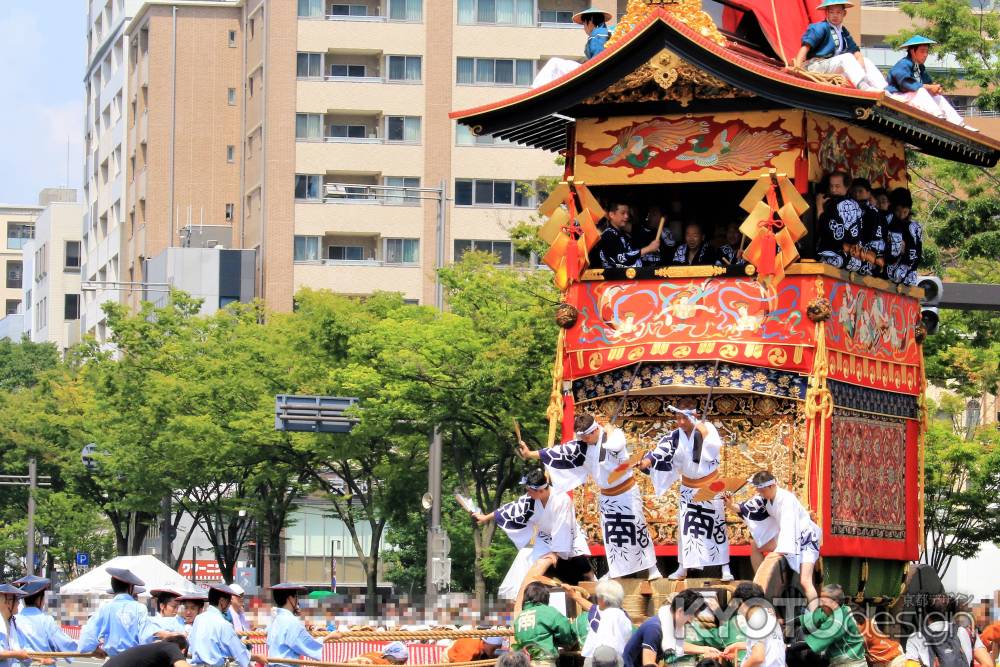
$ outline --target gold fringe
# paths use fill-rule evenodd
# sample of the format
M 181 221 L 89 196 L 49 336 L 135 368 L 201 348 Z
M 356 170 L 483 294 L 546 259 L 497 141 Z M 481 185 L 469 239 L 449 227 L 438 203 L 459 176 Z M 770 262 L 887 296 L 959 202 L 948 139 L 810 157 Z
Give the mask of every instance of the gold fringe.
M 550 395 L 550 401 L 546 413 L 549 419 L 549 427 L 547 441 L 547 446 L 552 447 L 555 443 L 557 431 L 561 423 L 563 410 L 562 384 L 563 380 L 563 361 L 566 333 L 566 329 L 560 328 L 552 374 L 552 387 Z
M 818 83 L 842 87 L 847 86 L 848 81 L 845 75 L 829 73 L 813 72 L 801 67 L 789 67 L 787 71 L 800 77 Z

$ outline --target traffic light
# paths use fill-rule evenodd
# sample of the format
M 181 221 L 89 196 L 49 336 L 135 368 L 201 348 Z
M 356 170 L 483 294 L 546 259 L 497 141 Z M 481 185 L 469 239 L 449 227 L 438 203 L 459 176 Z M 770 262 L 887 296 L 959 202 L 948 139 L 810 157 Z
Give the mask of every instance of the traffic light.
M 933 334 L 937 332 L 939 321 L 939 307 L 943 293 L 943 282 L 938 276 L 922 276 L 916 285 L 924 290 L 924 297 L 921 301 L 921 319 L 928 334 Z

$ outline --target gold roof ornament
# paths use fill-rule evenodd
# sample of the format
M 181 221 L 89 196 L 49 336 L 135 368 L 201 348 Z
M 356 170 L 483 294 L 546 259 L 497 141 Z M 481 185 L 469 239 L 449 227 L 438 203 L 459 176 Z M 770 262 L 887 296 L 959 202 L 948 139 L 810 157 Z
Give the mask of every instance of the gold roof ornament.
M 683 23 L 704 37 L 711 40 L 720 46 L 725 44 L 725 39 L 718 29 L 710 15 L 702 9 L 700 0 L 629 0 L 625 14 L 617 24 L 612 35 L 607 42 L 607 46 L 612 46 L 621 40 L 656 9 L 662 9 L 670 13 Z

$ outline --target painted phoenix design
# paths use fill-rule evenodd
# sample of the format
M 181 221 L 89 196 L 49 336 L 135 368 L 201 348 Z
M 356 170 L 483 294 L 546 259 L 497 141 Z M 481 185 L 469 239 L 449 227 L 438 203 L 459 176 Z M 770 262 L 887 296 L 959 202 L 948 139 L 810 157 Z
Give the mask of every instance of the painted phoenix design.
M 634 125 L 623 130 L 617 137 L 617 143 L 611 150 L 611 154 L 600 162 L 607 166 L 615 166 L 625 162 L 638 169 L 644 169 L 649 166 L 651 160 L 662 152 L 674 151 L 684 144 L 693 141 L 692 136 L 697 137 L 709 133 L 709 122 L 689 119 L 671 121 L 655 119 Z

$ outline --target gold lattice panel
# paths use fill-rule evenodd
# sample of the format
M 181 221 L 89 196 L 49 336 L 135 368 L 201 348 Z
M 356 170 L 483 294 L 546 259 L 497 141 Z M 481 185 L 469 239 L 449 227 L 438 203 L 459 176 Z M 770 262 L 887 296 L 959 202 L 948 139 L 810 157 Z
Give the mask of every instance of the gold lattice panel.
M 749 477 L 754 471 L 769 469 L 784 487 L 791 489 L 805 502 L 805 428 L 802 404 L 797 401 L 768 396 L 723 394 L 715 397 L 708 417 L 716 426 L 726 446 L 722 450 L 721 475 Z M 675 428 L 673 415 L 666 406 L 693 402 L 703 411 L 704 396 L 643 396 L 627 399 L 617 421 L 627 433 L 630 452 L 652 449 L 660 437 Z M 677 484 L 661 497 L 655 496 L 649 476 L 636 472 L 653 541 L 658 545 L 676 545 L 677 513 Z M 591 481 L 574 493 L 578 518 L 591 543 L 601 543 L 597 488 Z M 739 516 L 727 513 L 730 543 L 734 545 L 749 544 L 749 533 Z M 618 406 L 621 398 L 609 398 L 586 404 L 588 409 L 610 418 Z M 738 495 L 738 500 L 746 499 L 752 492 L 748 485 Z

